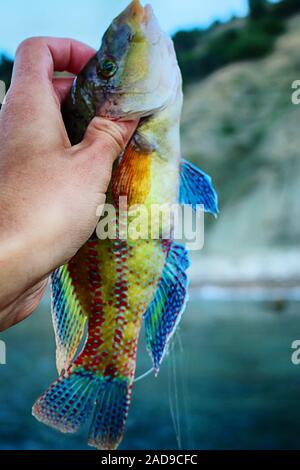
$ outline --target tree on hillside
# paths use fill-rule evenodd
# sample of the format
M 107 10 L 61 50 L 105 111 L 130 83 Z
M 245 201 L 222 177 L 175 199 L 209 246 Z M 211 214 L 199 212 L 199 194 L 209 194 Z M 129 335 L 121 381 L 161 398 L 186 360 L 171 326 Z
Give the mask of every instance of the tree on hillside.
M 266 0 L 248 0 L 250 17 L 251 19 L 256 20 L 266 15 L 268 10 L 268 1 Z

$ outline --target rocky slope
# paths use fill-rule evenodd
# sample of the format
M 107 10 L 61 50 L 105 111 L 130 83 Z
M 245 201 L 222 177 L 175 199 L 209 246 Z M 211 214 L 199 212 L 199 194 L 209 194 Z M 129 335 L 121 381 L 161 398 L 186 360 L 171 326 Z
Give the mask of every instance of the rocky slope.
M 216 280 L 230 278 L 237 281 L 261 279 L 289 279 L 300 283 L 300 134 L 299 125 L 300 107 L 291 103 L 292 82 L 300 78 L 300 15 L 289 20 L 287 32 L 278 39 L 273 53 L 263 60 L 236 64 L 222 69 L 201 82 L 190 86 L 186 91 L 182 127 L 183 155 L 198 165 L 212 176 L 219 193 L 221 213 L 217 221 L 207 219 L 205 246 L 201 253 L 193 253 L 194 261 L 193 278 L 195 283 L 205 279 Z

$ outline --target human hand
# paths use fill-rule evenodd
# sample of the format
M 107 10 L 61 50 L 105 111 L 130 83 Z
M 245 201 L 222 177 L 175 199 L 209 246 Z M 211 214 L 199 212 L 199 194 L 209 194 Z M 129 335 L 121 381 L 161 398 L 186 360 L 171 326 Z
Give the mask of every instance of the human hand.
M 80 43 L 69 39 L 33 38 L 22 43 L 16 54 L 12 83 L 0 114 L 0 331 L 22 320 L 32 313 L 41 300 L 49 275 L 53 270 L 69 261 L 92 234 L 98 221 L 97 208 L 105 202 L 105 195 L 110 181 L 113 162 L 125 147 L 136 127 L 136 122 L 118 123 L 97 117 L 91 122 L 82 143 L 72 147 L 68 138 L 59 106 L 70 89 L 71 80 L 53 78 L 54 71 L 67 71 L 77 75 L 96 51 Z

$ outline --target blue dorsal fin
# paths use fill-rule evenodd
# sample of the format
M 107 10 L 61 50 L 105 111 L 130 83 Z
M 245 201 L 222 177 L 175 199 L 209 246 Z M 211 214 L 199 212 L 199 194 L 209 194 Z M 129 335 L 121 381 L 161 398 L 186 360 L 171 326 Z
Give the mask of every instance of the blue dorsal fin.
M 167 349 L 168 342 L 175 331 L 185 307 L 188 295 L 188 280 L 186 272 L 190 265 L 187 249 L 183 246 L 172 242 L 170 246 L 165 266 L 157 291 L 153 300 L 144 316 L 147 348 L 152 358 L 154 369 L 157 372 Z
M 195 211 L 196 209 L 196 205 L 203 205 L 205 210 L 205 211 L 217 216 L 218 212 L 218 197 L 213 185 L 211 178 L 201 170 L 186 160 L 182 160 L 181 167 L 180 197 L 180 204 L 191 205 Z

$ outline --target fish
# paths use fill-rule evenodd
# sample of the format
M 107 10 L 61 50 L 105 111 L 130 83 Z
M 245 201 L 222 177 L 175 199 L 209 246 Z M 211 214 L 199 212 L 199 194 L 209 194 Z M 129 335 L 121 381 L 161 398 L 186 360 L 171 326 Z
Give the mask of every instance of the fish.
M 88 444 L 99 449 L 113 450 L 118 447 L 123 437 L 135 378 L 137 347 L 142 326 L 144 324 L 147 349 L 152 360 L 153 372 L 157 374 L 182 316 L 188 297 L 188 270 L 190 262 L 187 248 L 174 240 L 174 225 L 171 221 L 171 231 L 165 236 L 161 221 L 157 221 L 159 234 L 155 239 L 151 237 L 149 221 L 144 226 L 147 236 L 142 238 L 133 237 L 127 230 L 125 238 L 118 230 L 115 237 L 100 239 L 96 231 L 70 262 L 55 271 L 51 279 L 52 301 L 52 315 L 56 341 L 56 360 L 59 377 L 33 405 L 33 415 L 40 421 L 64 433 L 75 433 L 90 419 Z M 183 101 L 182 80 L 172 40 L 161 28 L 150 5 L 142 6 L 139 0 L 133 0 L 125 10 L 113 21 L 104 35 L 100 49 L 75 79 L 71 91 L 62 108 L 63 117 L 71 143 L 76 144 L 81 141 L 90 122 L 96 116 L 122 121 L 138 119 L 139 124 L 135 133 L 113 168 L 112 178 L 106 202 L 116 208 L 116 219 L 120 220 L 119 200 L 125 197 L 129 208 L 141 205 L 149 212 L 154 205 L 186 204 L 194 209 L 201 204 L 205 211 L 214 215 L 218 214 L 218 197 L 210 177 L 191 163 L 182 159 L 180 143 L 180 123 Z

